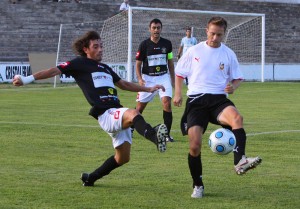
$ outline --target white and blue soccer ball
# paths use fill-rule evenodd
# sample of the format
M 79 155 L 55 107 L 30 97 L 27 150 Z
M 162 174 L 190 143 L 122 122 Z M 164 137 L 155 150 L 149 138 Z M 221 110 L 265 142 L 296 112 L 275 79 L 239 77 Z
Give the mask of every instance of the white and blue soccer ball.
M 236 139 L 234 135 L 230 130 L 224 128 L 220 128 L 212 132 L 209 138 L 209 146 L 212 151 L 217 154 L 221 155 L 225 155 L 231 152 L 232 152 L 235 147 L 236 143 Z

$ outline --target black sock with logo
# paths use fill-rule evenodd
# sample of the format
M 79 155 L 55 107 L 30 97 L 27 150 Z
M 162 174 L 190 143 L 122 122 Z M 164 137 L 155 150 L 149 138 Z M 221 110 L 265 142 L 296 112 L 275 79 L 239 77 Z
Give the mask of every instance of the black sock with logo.
M 237 165 L 240 160 L 245 153 L 246 141 L 246 134 L 244 128 L 239 128 L 241 129 L 236 129 L 232 130 L 233 134 L 235 135 L 236 141 L 236 147 L 234 149 L 234 165 Z

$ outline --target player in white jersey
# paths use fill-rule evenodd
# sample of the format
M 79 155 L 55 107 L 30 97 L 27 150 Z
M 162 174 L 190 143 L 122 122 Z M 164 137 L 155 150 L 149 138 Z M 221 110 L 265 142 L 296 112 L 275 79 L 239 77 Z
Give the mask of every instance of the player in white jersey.
M 197 39 L 194 37 L 192 37 L 192 31 L 191 27 L 187 27 L 186 30 L 186 36 L 182 38 L 179 49 L 178 50 L 177 59 L 179 60 L 181 56 L 181 52 L 183 54 L 192 46 L 196 45 L 197 43 Z
M 175 93 L 173 101 L 175 106 L 182 106 L 182 81 L 187 77 L 189 81 L 185 111 L 181 123 L 182 132 L 184 135 L 188 134 L 190 146 L 188 157 L 188 162 L 190 171 L 193 181 L 193 192 L 191 196 L 194 198 L 201 198 L 204 193 L 204 185 L 202 179 L 202 170 L 201 151 L 202 137 L 205 132 L 209 122 L 231 129 L 235 136 L 237 141 L 234 151 L 234 167 L 237 174 L 243 174 L 260 164 L 262 160 L 260 157 L 250 158 L 245 156 L 246 134 L 243 125 L 243 118 L 231 101 L 227 98 L 228 94 L 232 94 L 239 86 L 243 79 L 243 76 L 239 68 L 239 64 L 235 53 L 229 48 L 221 42 L 225 34 L 227 26 L 226 20 L 221 17 L 213 17 L 208 22 L 206 31 L 208 40 L 190 48 L 180 59 L 175 69 Z

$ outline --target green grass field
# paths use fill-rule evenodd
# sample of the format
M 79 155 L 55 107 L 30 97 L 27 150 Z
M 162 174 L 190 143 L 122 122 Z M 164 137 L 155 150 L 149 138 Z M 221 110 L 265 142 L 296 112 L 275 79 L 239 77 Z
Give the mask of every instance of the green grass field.
M 291 209 L 300 207 L 300 88 L 300 83 L 259 83 L 245 82 L 234 95 L 230 95 L 230 99 L 234 102 L 244 117 L 247 140 L 246 152 L 248 156 L 261 156 L 263 160 L 262 165 L 243 176 L 236 175 L 233 170 L 233 155 L 219 156 L 212 153 L 209 148 L 207 139 L 209 135 L 217 126 L 210 125 L 204 137 L 202 154 L 203 164 L 203 177 L 205 185 L 205 197 L 201 199 L 191 199 L 192 185 L 187 163 L 188 145 L 187 138 L 182 136 L 179 130 L 179 122 L 184 108 L 173 107 L 174 117 L 172 135 L 175 139 L 176 143 L 168 143 L 167 153 L 159 153 L 154 145 L 135 133 L 133 141 L 131 160 L 128 164 L 115 170 L 111 174 L 96 182 L 95 186 L 91 188 L 83 187 L 79 178 L 82 172 L 91 172 L 110 156 L 114 154 L 111 141 L 108 135 L 99 128 L 97 121 L 88 115 L 89 106 L 78 87 L 72 86 L 54 88 L 50 85 L 42 85 L 34 84 L 19 88 L 4 84 L 0 84 L 0 105 L 1 109 L 0 124 L 0 208 L 10 209 L 17 208 L 74 208 L 78 209 L 97 208 L 136 209 L 134 208 L 173 209 L 177 208 L 186 209 L 198 208 L 211 209 L 225 208 L 256 209 L 284 208 Z M 147 107 L 144 113 L 145 119 L 154 125 L 162 122 L 162 109 L 158 98 Z M 131 108 L 135 106 L 135 93 L 119 91 L 119 96 L 123 105 Z

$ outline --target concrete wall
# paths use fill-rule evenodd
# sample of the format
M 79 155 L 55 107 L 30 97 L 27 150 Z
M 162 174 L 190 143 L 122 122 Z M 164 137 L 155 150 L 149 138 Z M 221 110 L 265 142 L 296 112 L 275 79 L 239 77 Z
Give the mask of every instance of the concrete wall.
M 119 6 L 122 0 L 82 0 L 81 4 L 72 1 L 69 3 L 60 3 L 49 0 L 20 0 L 15 4 L 9 3 L 9 1 L 0 1 L 0 39 L 1 43 L 0 50 L 0 62 L 28 62 L 28 52 L 46 52 L 51 53 L 56 52 L 59 33 L 59 28 L 61 23 L 67 23 L 97 21 L 103 21 L 118 12 Z M 300 4 L 279 3 L 244 1 L 218 0 L 179 0 L 175 1 L 171 0 L 131 0 L 130 5 L 135 6 L 155 7 L 199 10 L 222 11 L 250 13 L 262 13 L 266 14 L 266 63 L 300 63 Z

